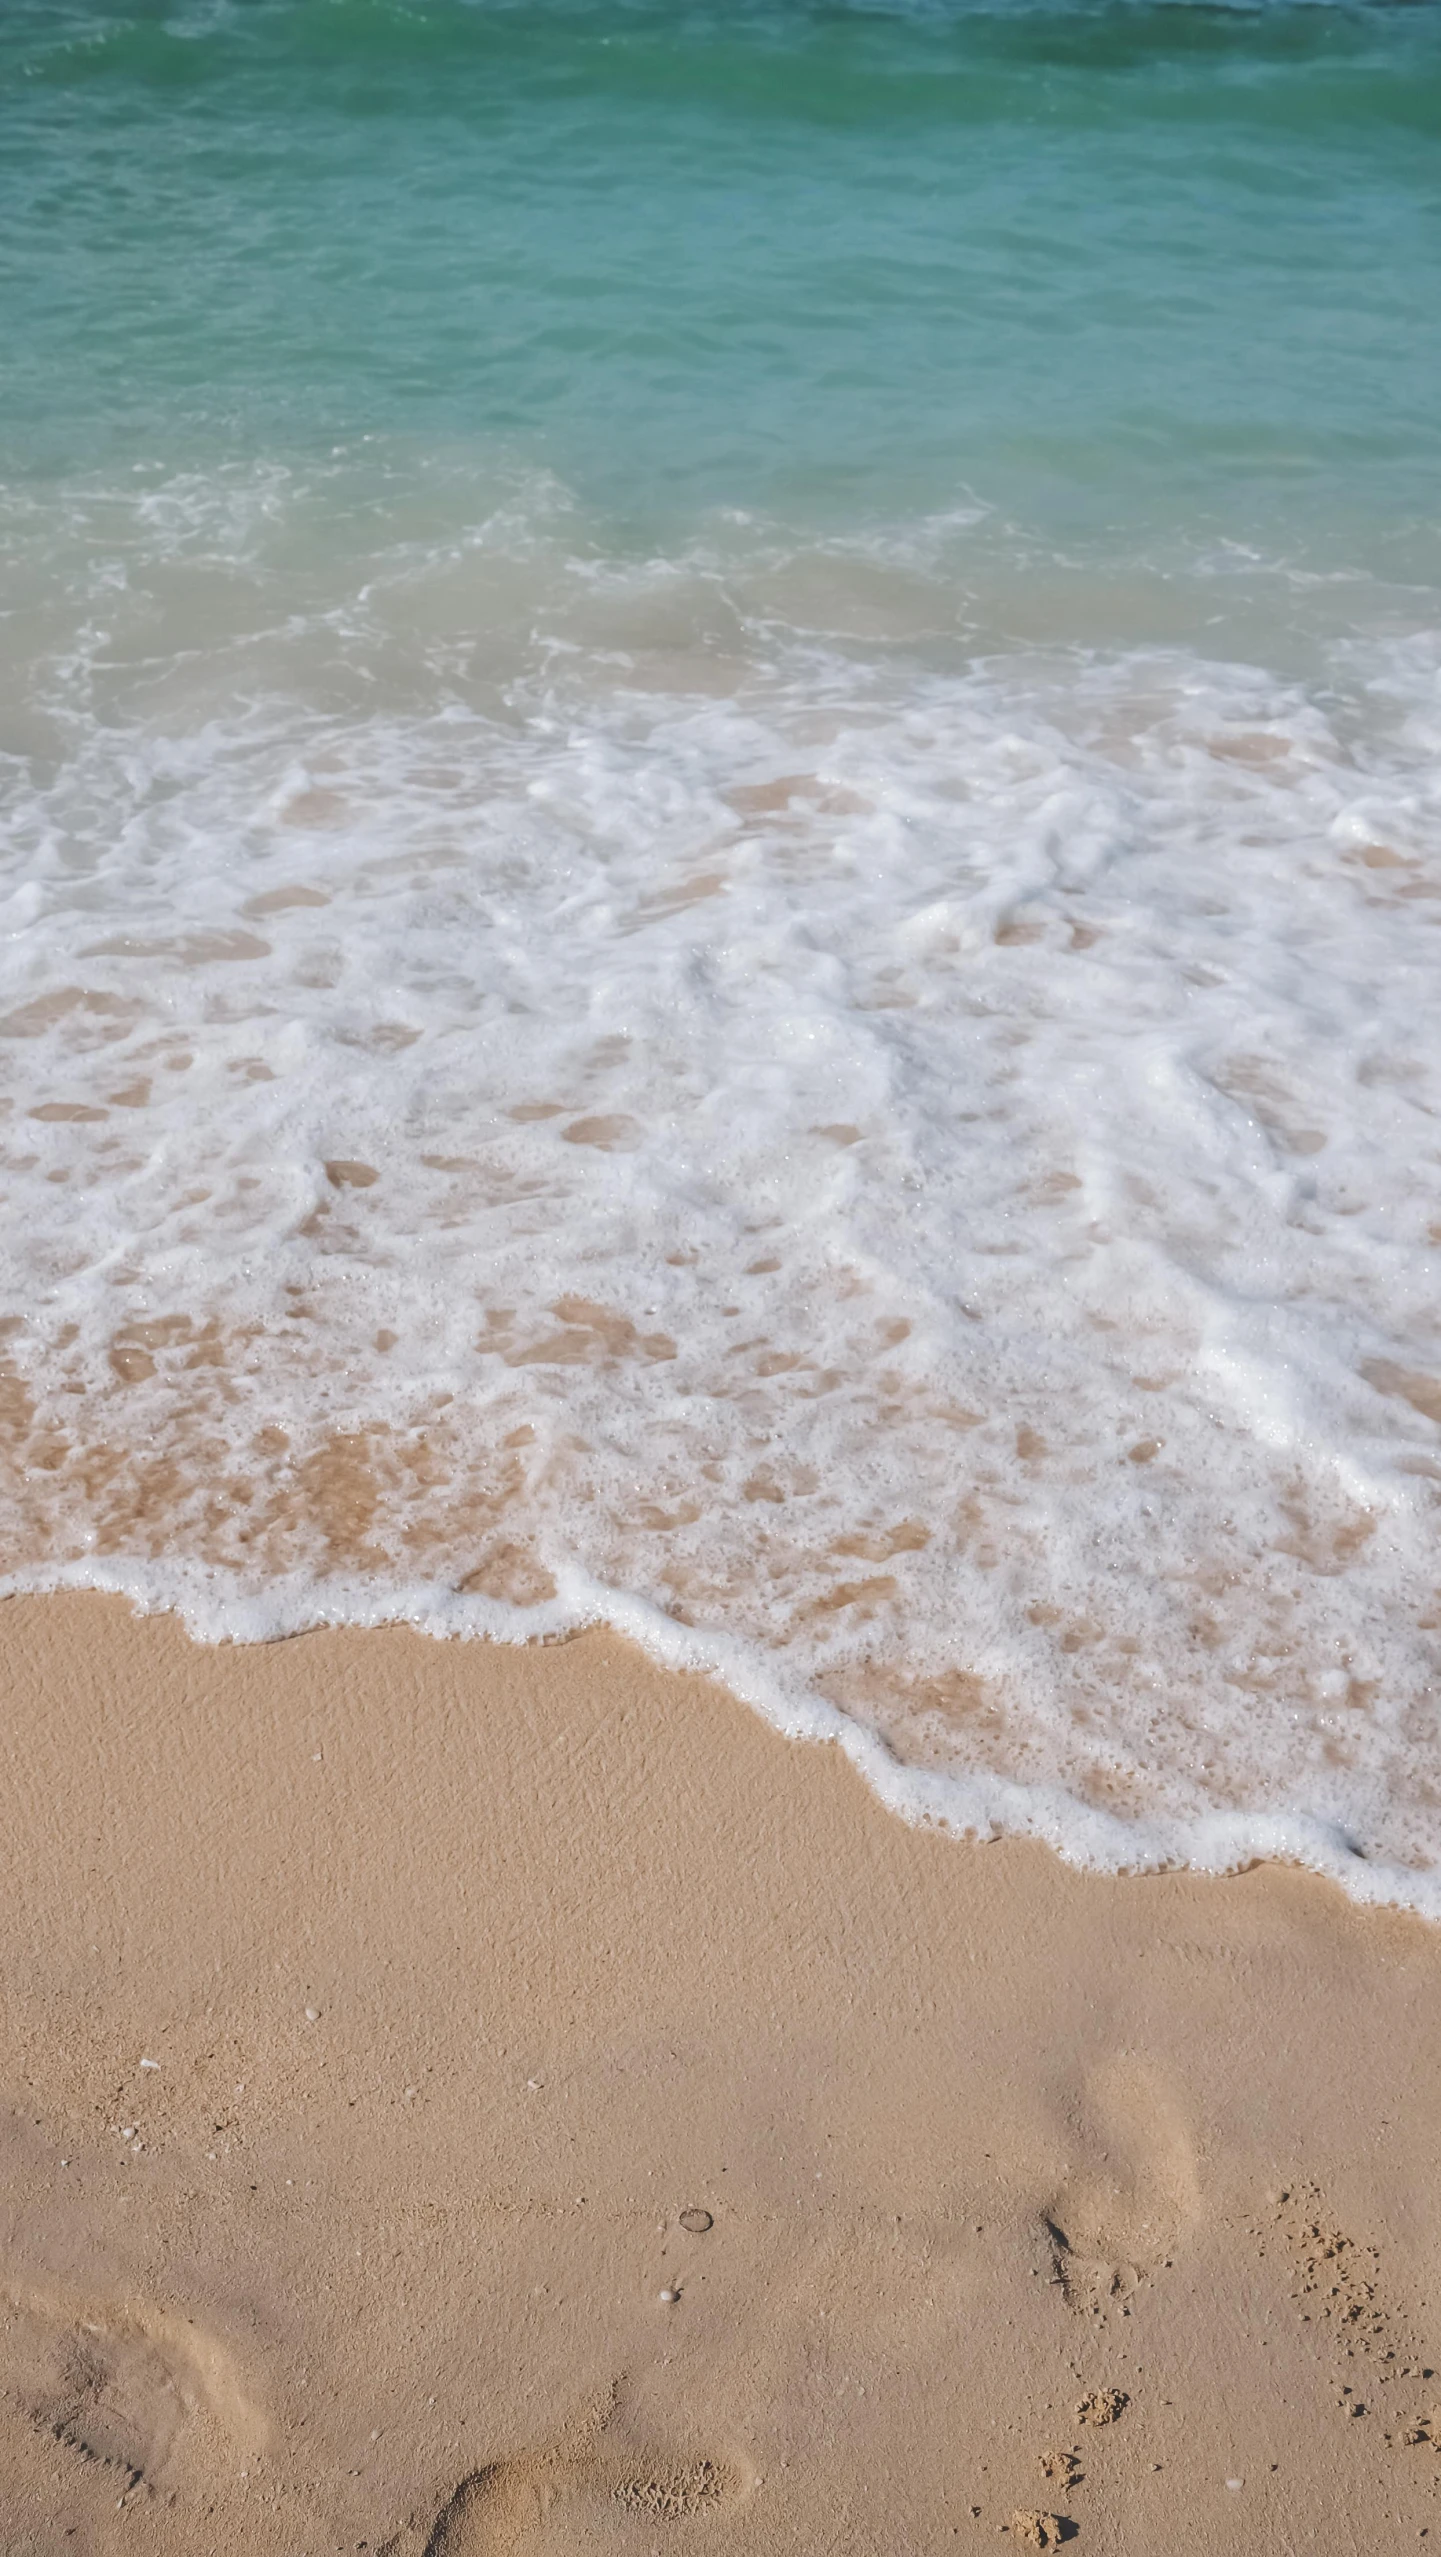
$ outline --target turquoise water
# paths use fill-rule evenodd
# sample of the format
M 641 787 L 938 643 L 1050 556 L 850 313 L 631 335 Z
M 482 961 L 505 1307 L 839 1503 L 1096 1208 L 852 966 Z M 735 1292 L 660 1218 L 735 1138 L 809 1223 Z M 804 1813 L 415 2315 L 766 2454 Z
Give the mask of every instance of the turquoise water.
M 891 1801 L 962 1828 L 1026 1830 L 1097 1866 L 1286 1854 L 1439 1915 L 1441 1015 L 1441 6 L 681 4 L 681 0 L 8 0 L 0 13 L 0 1539 L 10 1586 L 116 1586 L 214 1636 L 382 1618 L 516 1639 L 606 1617 L 668 1659 L 713 1669 L 783 1724 L 840 1737 Z
M 1231 541 L 1302 567 L 1434 580 L 1441 429 L 1441 15 L 1431 6 L 836 6 L 465 0 L 202 0 L 188 7 L 11 0 L 0 27 L 0 253 L 4 260 L 0 451 L 29 472 L 313 449 L 371 434 L 547 468 L 629 539 L 653 539 L 732 507 L 833 526 L 982 504 L 1038 542 L 1102 554 Z

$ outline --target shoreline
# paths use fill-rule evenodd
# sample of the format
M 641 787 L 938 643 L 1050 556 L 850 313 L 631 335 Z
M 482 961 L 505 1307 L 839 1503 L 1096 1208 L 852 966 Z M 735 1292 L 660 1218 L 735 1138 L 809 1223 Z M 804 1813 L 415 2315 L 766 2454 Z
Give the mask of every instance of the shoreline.
M 1425 2317 L 1441 2272 L 1435 2155 L 1441 2052 L 1421 2027 L 1441 1988 L 1441 1936 L 1297 1872 L 1088 1878 L 1031 1844 L 968 1845 L 890 1817 L 834 1748 L 795 1749 L 708 1681 L 665 1673 L 608 1634 L 527 1651 L 375 1631 L 211 1651 L 111 1600 L 11 1599 L 0 1613 L 4 1689 L 5 2289 L 0 2550 L 389 2551 L 397 2557 L 666 2547 L 773 2551 L 1027 2544 L 1028 2513 L 1072 2523 L 1079 2555 L 1404 2542 L 1441 2531 L 1438 2349 Z M 1107 2389 L 1127 2402 L 1106 2425 L 1076 2411 Z
M 1349 1841 L 1340 1823 L 1308 1812 L 1217 1809 L 1189 1821 L 1174 1816 L 1124 1817 L 1084 1801 L 1064 1784 L 1036 1785 L 987 1769 L 934 1765 L 898 1754 L 889 1737 L 837 1702 L 787 1685 L 754 1646 L 729 1633 L 682 1624 L 639 1596 L 614 1592 L 574 1568 L 563 1592 L 524 1608 L 424 1584 L 392 1586 L 377 1606 L 374 1583 L 352 1574 L 268 1584 L 264 1599 L 206 1565 L 168 1563 L 162 1591 L 145 1565 L 106 1566 L 60 1563 L 47 1575 L 0 1576 L 0 1607 L 63 1598 L 119 1602 L 140 1619 L 176 1623 L 198 1647 L 269 1646 L 321 1634 L 408 1632 L 423 1640 L 527 1650 L 556 1647 L 596 1634 L 634 1648 L 662 1675 L 705 1678 L 787 1741 L 837 1746 L 889 1815 L 976 1846 L 1006 1840 L 1038 1843 L 1077 1873 L 1116 1879 L 1179 1872 L 1220 1879 L 1266 1867 L 1294 1870 L 1335 1885 L 1357 1907 L 1396 1911 L 1441 1925 L 1441 1871 L 1391 1861 Z

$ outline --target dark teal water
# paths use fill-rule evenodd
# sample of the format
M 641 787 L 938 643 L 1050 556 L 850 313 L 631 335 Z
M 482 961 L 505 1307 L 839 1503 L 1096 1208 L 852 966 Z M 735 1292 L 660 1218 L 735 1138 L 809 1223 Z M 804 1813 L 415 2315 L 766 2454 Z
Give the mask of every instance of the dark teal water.
M 923 516 L 979 501 L 1041 543 L 1101 551 L 1231 540 L 1299 565 L 1434 576 L 1441 431 L 1441 11 L 1424 6 L 841 5 L 765 0 L 722 10 L 662 1 L 153 0 L 146 6 L 11 0 L 0 24 L 0 453 L 27 473 L 315 450 L 370 435 L 548 469 L 614 525 L 649 539 L 736 507 L 827 526 Z

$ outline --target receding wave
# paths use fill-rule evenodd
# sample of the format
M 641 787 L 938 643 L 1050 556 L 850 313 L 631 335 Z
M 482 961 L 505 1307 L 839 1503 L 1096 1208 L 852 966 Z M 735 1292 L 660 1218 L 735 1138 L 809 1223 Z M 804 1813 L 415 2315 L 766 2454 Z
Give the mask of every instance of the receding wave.
M 34 601 L 13 628 L 0 1052 L 4 1073 L 4 1537 L 12 1586 L 79 1578 L 178 1603 L 212 1635 L 379 1613 L 518 1637 L 609 1614 L 671 1657 L 709 1660 L 780 1717 L 841 1727 L 898 1801 L 957 1821 L 1034 1827 L 1097 1863 L 1286 1851 L 1430 1906 L 1441 1841 L 1433 1757 L 1441 1365 L 1433 1277 L 1441 1214 L 1435 990 L 1437 647 L 1422 634 L 1334 642 L 1304 680 L 1171 645 L 974 651 L 936 637 L 941 589 L 916 535 L 819 546 L 740 526 L 673 555 L 619 556 L 588 536 L 561 489 L 517 482 L 485 517 L 356 552 L 353 487 L 329 514 L 279 469 L 17 499 L 9 533 Z

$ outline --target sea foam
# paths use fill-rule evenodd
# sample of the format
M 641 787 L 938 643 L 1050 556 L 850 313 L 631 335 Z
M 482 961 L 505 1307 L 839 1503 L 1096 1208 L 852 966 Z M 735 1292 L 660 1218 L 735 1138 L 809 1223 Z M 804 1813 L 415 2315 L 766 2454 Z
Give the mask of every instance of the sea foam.
M 978 1832 L 1027 1831 L 1100 1868 L 1285 1855 L 1441 1915 L 1441 1798 L 1434 1775 L 1441 1407 L 1441 1069 L 1436 1032 L 1438 651 L 1423 633 L 1330 641 L 1291 677 L 1179 646 L 1037 650 L 957 628 L 938 554 L 967 533 L 807 545 L 738 518 L 671 556 L 611 556 L 547 482 L 525 481 L 457 526 L 384 524 L 368 551 L 281 468 L 17 496 L 6 528 L 22 601 L 4 640 L 19 716 L 9 735 L 0 1045 L 5 1064 L 5 1585 L 117 1587 L 218 1639 L 385 1618 L 515 1640 L 608 1620 L 668 1661 L 710 1669 L 786 1728 L 838 1737 L 897 1809 Z

